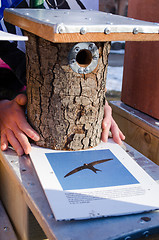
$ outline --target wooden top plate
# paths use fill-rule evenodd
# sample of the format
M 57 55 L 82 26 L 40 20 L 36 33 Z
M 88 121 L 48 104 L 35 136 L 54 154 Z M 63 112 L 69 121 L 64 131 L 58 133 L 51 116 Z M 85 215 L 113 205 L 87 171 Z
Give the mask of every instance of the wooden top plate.
M 97 11 L 83 10 L 65 10 L 43 9 L 5 9 L 4 14 L 4 19 L 8 22 L 36 35 L 41 37 L 52 42 L 94 42 L 117 41 L 159 41 L 159 24 L 134 19 L 102 12 Z

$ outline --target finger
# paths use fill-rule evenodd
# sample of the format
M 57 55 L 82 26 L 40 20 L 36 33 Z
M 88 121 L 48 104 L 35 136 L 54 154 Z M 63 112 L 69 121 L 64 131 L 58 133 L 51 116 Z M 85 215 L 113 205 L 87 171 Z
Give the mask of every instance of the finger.
M 1 150 L 3 151 L 7 150 L 8 146 L 8 143 L 7 138 L 5 133 L 3 133 L 5 132 L 1 133 Z
M 101 139 L 103 142 L 107 142 L 109 134 L 109 130 L 105 129 L 106 130 L 102 130 Z
M 15 150 L 19 156 L 23 155 L 24 153 L 23 149 L 21 145 L 15 136 L 12 130 L 11 129 L 7 129 L 6 132 L 7 139 Z
M 35 141 L 38 141 L 40 138 L 39 134 L 30 126 L 25 117 L 25 115 L 22 111 L 18 116 L 16 123 L 19 129 L 24 133 L 30 138 Z
M 23 121 L 18 122 L 20 121 L 17 122 L 18 126 L 21 130 L 22 131 L 30 138 L 35 141 L 39 141 L 40 137 L 38 133 L 30 126 L 26 119 Z
M 17 95 L 15 99 L 13 100 L 15 100 L 17 104 L 22 106 L 26 105 L 27 101 L 27 98 L 25 94 L 20 94 L 18 95 Z
M 102 122 L 102 134 L 101 138 L 103 142 L 107 142 L 109 134 L 109 132 L 111 125 L 111 119 L 112 111 L 111 107 L 107 104 L 107 101 L 104 108 L 104 118 Z
M 125 140 L 125 136 L 121 131 L 120 129 L 119 135 L 122 140 Z
M 25 154 L 29 154 L 31 150 L 31 146 L 26 135 L 17 127 L 17 128 L 13 130 L 15 130 L 14 135 L 15 133 L 15 136 L 21 145 L 22 148 Z
M 113 139 L 117 144 L 121 145 L 122 144 L 122 140 L 126 139 L 125 138 L 125 137 L 121 131 L 120 130 L 118 126 L 114 120 L 112 117 L 112 119 L 111 130 Z
M 112 114 L 112 110 L 110 106 L 109 106 L 107 102 L 106 103 L 104 107 L 104 115 L 103 124 L 102 122 L 103 126 L 101 127 L 106 128 L 107 127 L 107 123 L 108 125 L 111 121 Z
M 111 120 L 107 119 L 109 118 L 104 118 L 102 124 L 102 134 L 101 138 L 103 142 L 107 142 L 109 134 L 109 132 L 111 125 Z

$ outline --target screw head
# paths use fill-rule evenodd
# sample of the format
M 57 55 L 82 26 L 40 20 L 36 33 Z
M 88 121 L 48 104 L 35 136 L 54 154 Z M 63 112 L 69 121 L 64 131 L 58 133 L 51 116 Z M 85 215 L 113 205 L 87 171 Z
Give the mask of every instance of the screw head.
M 79 68 L 78 71 L 79 74 L 83 74 L 83 69 L 81 68 Z
M 93 56 L 93 60 L 97 60 L 99 58 L 96 56 L 97 55 Z
M 92 51 L 91 50 L 93 49 L 94 45 L 92 42 L 88 47 L 88 50 Z
M 108 27 L 104 29 L 104 33 L 106 34 L 110 34 L 111 32 L 110 27 L 109 29 Z
M 134 34 L 138 34 L 139 32 L 138 28 L 134 28 L 133 31 Z
M 84 74 L 85 74 L 89 73 L 89 69 L 90 70 L 87 66 L 84 70 Z
M 76 61 L 77 60 L 73 59 L 70 61 L 70 64 L 74 64 Z
M 130 240 L 131 238 L 132 237 L 128 236 L 123 240 Z
M 8 231 L 9 229 L 6 225 L 3 229 L 4 231 Z
M 151 234 L 150 233 L 149 231 L 145 231 L 144 233 L 143 231 L 143 236 L 146 237 L 147 237 Z
M 78 47 L 77 46 L 74 50 L 76 53 L 80 51 L 80 48 Z
M 64 28 L 61 26 L 58 27 L 58 32 L 60 33 L 64 33 Z
M 84 35 L 85 33 L 86 35 L 86 30 L 83 26 L 80 30 L 80 34 Z

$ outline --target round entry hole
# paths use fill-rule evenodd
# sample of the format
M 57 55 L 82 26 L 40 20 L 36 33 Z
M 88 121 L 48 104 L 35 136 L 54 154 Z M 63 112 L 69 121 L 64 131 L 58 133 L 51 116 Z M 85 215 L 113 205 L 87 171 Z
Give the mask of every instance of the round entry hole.
M 77 55 L 76 58 L 77 63 L 82 67 L 86 67 L 91 63 L 92 59 L 92 55 L 90 51 L 86 49 L 82 49 L 84 50 L 80 50 Z

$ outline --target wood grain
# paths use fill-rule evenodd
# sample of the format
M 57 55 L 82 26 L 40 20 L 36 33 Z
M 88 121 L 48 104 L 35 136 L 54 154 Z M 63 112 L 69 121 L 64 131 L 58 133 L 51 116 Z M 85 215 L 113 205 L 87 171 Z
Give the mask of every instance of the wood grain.
M 124 70 L 123 77 L 122 97 L 121 98 L 123 102 L 155 118 L 159 119 L 159 67 L 158 69 L 159 61 L 159 42 L 141 42 L 137 43 L 133 42 L 127 42 L 125 48 Z M 128 10 L 128 16 L 141 20 L 143 20 L 155 22 L 159 22 L 159 13 L 158 15 L 159 1 L 157 0 L 130 0 Z
M 110 104 L 112 108 L 113 112 L 113 116 L 119 127 L 125 135 L 126 136 L 126 140 L 125 141 L 134 148 L 150 159 L 154 162 L 159 165 L 159 128 L 156 124 L 155 126 L 156 119 L 155 119 L 132 108 L 126 105 L 119 101 L 111 101 Z
M 0 239 L 3 240 L 17 240 L 17 238 L 14 231 L 10 221 L 4 208 L 0 200 Z
M 96 43 L 99 53 L 99 57 L 97 66 L 94 70 L 87 74 L 81 74 L 72 70 L 68 62 L 68 57 L 71 50 L 74 46 L 74 44 L 67 43 L 63 44 L 55 44 L 38 37 L 32 34 L 26 33 L 30 39 L 26 44 L 27 74 L 27 90 L 28 102 L 27 111 L 28 121 L 39 134 L 41 139 L 36 144 L 40 146 L 60 150 L 76 150 L 87 149 L 96 146 L 100 142 L 102 129 L 102 122 L 104 114 L 105 95 L 106 83 L 106 77 L 108 61 L 108 55 L 110 48 L 110 43 Z

